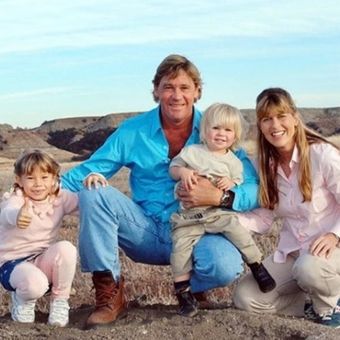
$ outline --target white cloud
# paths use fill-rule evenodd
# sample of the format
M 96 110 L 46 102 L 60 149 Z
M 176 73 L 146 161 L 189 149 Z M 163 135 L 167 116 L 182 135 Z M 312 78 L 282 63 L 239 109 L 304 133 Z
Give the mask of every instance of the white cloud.
M 37 89 L 30 91 L 21 91 L 2 94 L 0 95 L 0 99 L 3 100 L 15 100 L 25 98 L 39 97 L 47 95 L 53 95 L 65 93 L 69 93 L 70 91 L 74 89 L 75 88 L 67 87 L 51 87 L 49 88 Z
M 216 37 L 268 37 L 280 35 L 310 35 L 338 31 L 340 27 L 340 6 L 337 1 L 326 0 L 322 2 L 313 0 L 275 2 L 252 0 L 248 1 L 198 0 L 176 0 L 165 2 L 146 0 L 141 1 L 137 0 L 114 1 L 104 0 L 97 1 L 89 0 L 62 0 L 56 1 L 34 0 L 0 0 L 0 29 L 2 33 L 0 40 L 0 53 L 27 52 L 63 48 L 84 48 L 98 46 L 108 46 L 177 40 L 206 40 Z

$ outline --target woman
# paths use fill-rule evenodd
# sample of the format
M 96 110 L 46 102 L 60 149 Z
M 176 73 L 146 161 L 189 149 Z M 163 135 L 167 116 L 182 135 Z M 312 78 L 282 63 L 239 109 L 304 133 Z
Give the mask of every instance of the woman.
M 309 295 L 312 301 L 314 319 L 321 324 L 340 328 L 340 313 L 337 303 L 340 296 L 340 248 L 338 248 L 340 232 L 340 153 L 337 147 L 305 126 L 289 93 L 281 88 L 270 88 L 263 91 L 257 98 L 256 111 L 257 115 L 260 189 L 259 198 L 261 206 L 270 210 L 274 216 L 282 219 L 280 238 L 276 251 L 263 262 L 277 283 L 275 290 L 265 294 L 261 292 L 252 276 L 246 275 L 235 290 L 234 301 L 237 308 L 259 313 L 276 313 L 304 316 L 305 294 Z M 266 220 L 268 210 L 264 209 L 262 223 Z M 257 221 L 259 231 L 261 221 Z M 261 211 L 255 214 L 261 217 Z

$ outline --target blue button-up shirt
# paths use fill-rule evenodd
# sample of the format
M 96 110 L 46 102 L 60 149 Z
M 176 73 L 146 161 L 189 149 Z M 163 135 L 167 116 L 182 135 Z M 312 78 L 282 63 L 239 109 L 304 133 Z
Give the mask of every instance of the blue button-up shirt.
M 147 216 L 151 216 L 156 220 L 167 223 L 171 214 L 178 210 L 178 203 L 174 196 L 174 182 L 169 175 L 169 146 L 161 126 L 160 108 L 158 107 L 150 111 L 125 120 L 121 125 L 91 157 L 62 176 L 62 186 L 72 191 L 79 191 L 83 186 L 83 180 L 91 173 L 100 173 L 107 179 L 111 178 L 121 167 L 125 166 L 131 170 L 129 178 L 132 198 L 137 204 L 141 206 Z M 258 182 L 256 172 L 243 150 L 239 150 L 236 154 L 243 162 L 244 172 L 244 184 L 234 188 L 235 196 L 233 208 L 237 210 L 249 210 L 257 205 L 257 194 Z M 188 145 L 199 142 L 199 128 L 201 113 L 194 108 L 193 126 L 191 134 L 186 143 Z

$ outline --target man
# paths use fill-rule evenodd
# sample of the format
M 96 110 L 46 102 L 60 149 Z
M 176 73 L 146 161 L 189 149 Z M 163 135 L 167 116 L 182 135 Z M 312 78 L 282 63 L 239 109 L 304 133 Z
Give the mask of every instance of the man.
M 201 114 L 194 106 L 195 102 L 201 98 L 202 83 L 199 71 L 194 64 L 181 55 L 169 55 L 160 63 L 153 81 L 153 96 L 159 106 L 150 111 L 126 120 L 89 159 L 68 172 L 62 178 L 63 187 L 80 192 L 80 226 L 79 247 L 82 271 L 91 272 L 96 294 L 96 307 L 87 320 L 87 328 L 110 324 L 124 312 L 125 305 L 118 253 L 118 247 L 122 248 L 127 256 L 137 262 L 149 264 L 169 265 L 172 245 L 171 238 L 170 215 L 179 208 L 173 192 L 175 182 L 169 176 L 168 167 L 171 160 L 186 145 L 199 142 L 199 126 Z M 204 235 L 195 247 L 193 254 L 193 269 L 191 284 L 193 292 L 203 292 L 209 289 L 226 285 L 233 281 L 243 270 L 241 257 L 236 248 L 222 235 Z M 202 179 L 191 192 L 179 191 L 178 195 L 185 207 L 204 205 L 231 207 L 235 210 L 248 210 L 255 207 L 258 186 L 256 173 L 244 151 L 240 150 L 237 155 L 243 163 L 245 183 L 226 193 L 211 185 L 209 181 Z M 123 166 L 129 167 L 130 171 L 131 200 L 116 189 L 107 185 L 107 179 L 113 176 Z M 99 188 L 90 190 L 81 190 L 84 182 L 89 189 L 92 185 Z

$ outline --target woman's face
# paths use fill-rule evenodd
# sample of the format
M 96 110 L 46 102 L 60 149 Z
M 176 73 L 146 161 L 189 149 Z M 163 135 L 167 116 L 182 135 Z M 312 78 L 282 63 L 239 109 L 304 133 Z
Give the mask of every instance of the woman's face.
M 282 151 L 285 152 L 293 150 L 295 142 L 295 128 L 298 123 L 298 119 L 293 114 L 289 113 L 276 113 L 274 112 L 260 119 L 259 123 L 259 127 L 264 136 L 266 140 L 276 148 L 278 152 Z

